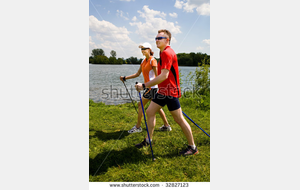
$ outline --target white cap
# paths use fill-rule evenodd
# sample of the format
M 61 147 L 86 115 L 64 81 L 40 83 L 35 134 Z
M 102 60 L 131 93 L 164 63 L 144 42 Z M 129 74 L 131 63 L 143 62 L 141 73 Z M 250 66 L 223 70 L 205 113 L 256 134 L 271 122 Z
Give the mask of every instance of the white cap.
M 141 45 L 139 45 L 139 48 L 148 48 L 152 49 L 152 45 L 151 47 L 150 43 L 146 42 Z

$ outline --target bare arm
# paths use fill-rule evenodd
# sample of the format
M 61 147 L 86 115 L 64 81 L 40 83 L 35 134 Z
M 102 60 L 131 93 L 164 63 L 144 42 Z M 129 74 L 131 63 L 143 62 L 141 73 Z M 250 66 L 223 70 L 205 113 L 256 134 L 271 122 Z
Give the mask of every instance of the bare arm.
M 152 66 L 155 76 L 156 78 L 157 74 L 157 66 Z
M 125 78 L 126 80 L 129 79 L 135 78 L 139 76 L 140 76 L 140 75 L 142 71 L 141 66 L 140 66 L 138 71 L 136 71 L 138 72 L 129 76 L 126 76 Z M 125 76 L 120 76 L 120 79 L 123 83 L 123 77 Z

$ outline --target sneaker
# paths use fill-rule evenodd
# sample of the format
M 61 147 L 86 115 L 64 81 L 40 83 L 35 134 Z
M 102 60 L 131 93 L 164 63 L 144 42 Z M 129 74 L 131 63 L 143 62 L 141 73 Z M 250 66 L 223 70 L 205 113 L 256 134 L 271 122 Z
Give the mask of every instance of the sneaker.
M 188 146 L 187 148 L 179 153 L 181 155 L 194 155 L 199 153 L 196 146 L 195 150 L 193 150 L 191 146 Z
M 137 148 L 141 148 L 145 146 L 148 146 L 150 144 L 146 141 L 146 137 L 143 142 L 140 143 L 135 145 Z
M 163 126 L 159 128 L 161 131 L 171 131 L 172 130 L 170 126 L 161 125 Z
M 142 132 L 142 128 L 140 128 L 142 127 L 138 128 L 135 126 L 130 130 L 127 132 L 130 133 Z

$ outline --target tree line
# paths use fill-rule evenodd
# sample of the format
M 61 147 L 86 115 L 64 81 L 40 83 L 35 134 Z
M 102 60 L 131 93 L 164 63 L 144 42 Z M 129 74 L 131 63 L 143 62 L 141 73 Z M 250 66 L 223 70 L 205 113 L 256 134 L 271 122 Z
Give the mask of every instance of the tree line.
M 94 64 L 139 64 L 142 62 L 143 58 L 138 59 L 138 58 L 132 56 L 126 59 L 122 58 L 116 58 L 116 51 L 112 50 L 111 49 L 110 56 L 110 57 L 105 56 L 105 52 L 101 49 L 92 49 L 92 54 L 89 58 L 89 63 Z M 190 53 L 178 53 L 177 56 L 179 66 L 195 66 L 210 65 L 210 56 L 205 53 L 204 54 L 200 52 L 196 53 L 192 52 Z M 160 60 L 156 58 L 157 62 L 158 61 Z

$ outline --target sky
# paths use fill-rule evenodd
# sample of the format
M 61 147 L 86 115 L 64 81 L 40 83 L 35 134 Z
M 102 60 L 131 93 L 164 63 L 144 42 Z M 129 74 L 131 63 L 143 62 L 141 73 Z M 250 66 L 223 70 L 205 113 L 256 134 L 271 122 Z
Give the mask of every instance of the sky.
M 210 55 L 210 0 L 132 0 L 89 0 L 89 57 L 93 49 L 99 48 L 104 50 L 106 56 L 109 57 L 112 49 L 117 52 L 117 58 L 127 58 L 131 57 L 144 58 L 138 46 L 145 42 L 149 42 L 152 46 L 154 57 L 159 58 L 159 50 L 156 46 L 155 39 L 158 30 L 162 29 L 166 29 L 170 31 L 172 35 L 170 44 L 176 53 L 181 53 L 200 52 Z

